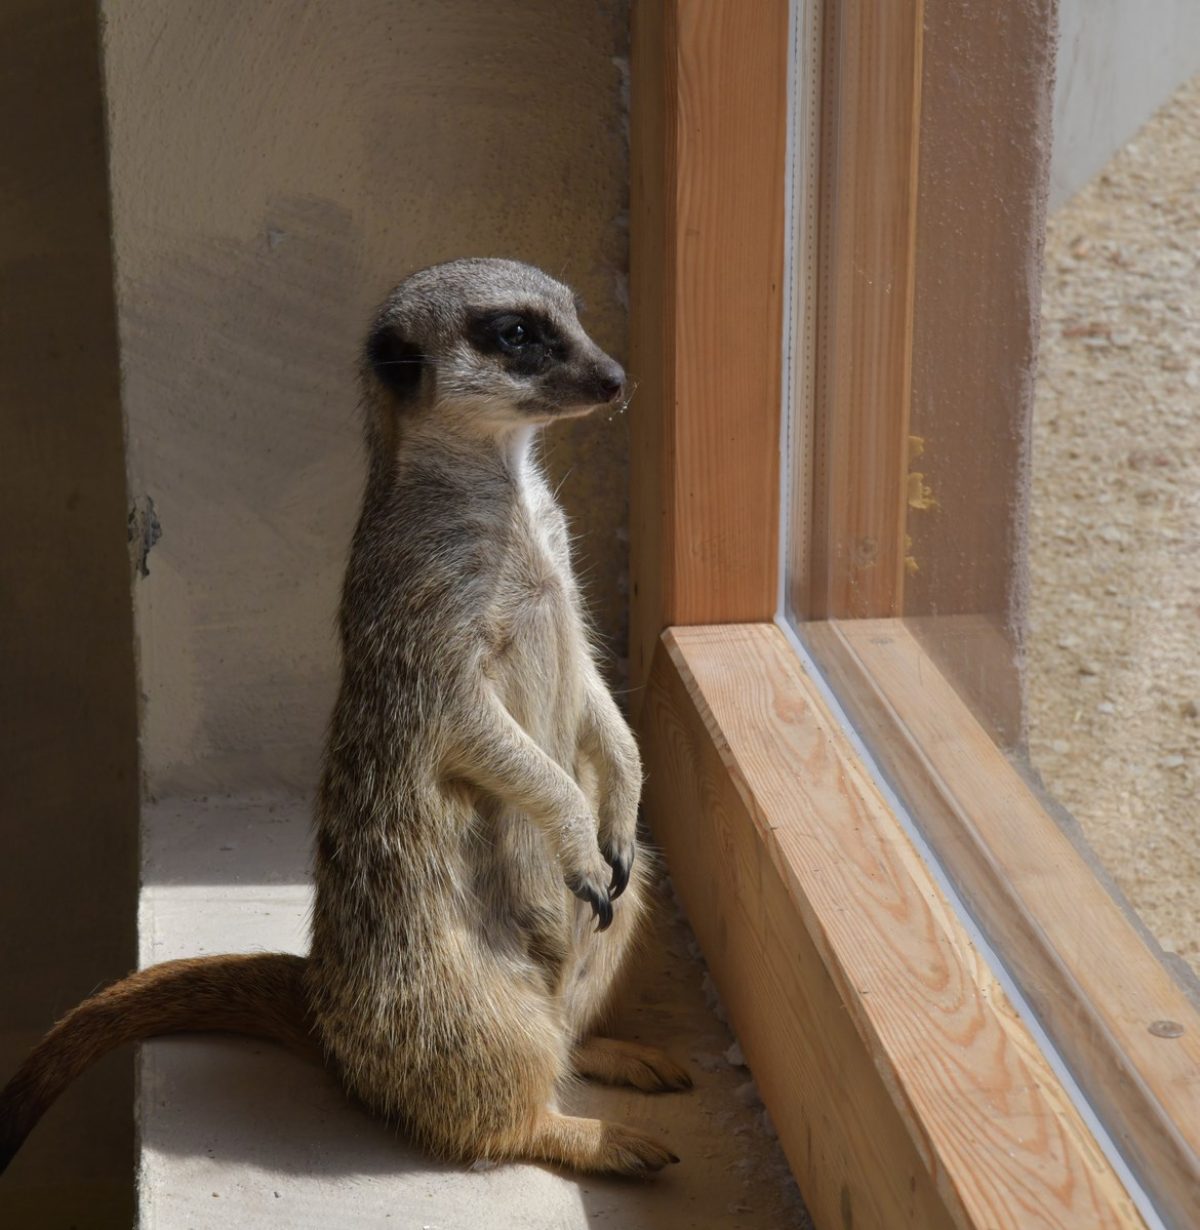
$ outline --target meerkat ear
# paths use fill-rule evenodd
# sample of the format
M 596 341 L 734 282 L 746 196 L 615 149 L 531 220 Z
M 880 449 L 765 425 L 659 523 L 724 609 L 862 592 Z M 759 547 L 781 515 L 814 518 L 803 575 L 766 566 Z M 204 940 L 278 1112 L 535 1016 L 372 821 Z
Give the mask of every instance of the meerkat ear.
M 381 383 L 399 399 L 405 401 L 415 397 L 419 390 L 423 371 L 427 361 L 419 346 L 404 337 L 395 324 L 388 323 L 376 327 L 367 341 L 366 356 L 372 370 Z

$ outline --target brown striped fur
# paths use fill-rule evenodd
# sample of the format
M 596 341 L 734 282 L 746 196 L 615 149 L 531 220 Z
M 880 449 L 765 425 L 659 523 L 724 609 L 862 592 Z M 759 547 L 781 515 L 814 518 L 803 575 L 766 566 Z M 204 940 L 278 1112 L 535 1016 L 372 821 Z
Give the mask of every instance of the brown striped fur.
M 330 725 L 316 810 L 315 898 L 310 956 L 206 957 L 151 967 L 87 1000 L 56 1025 L 0 1094 L 0 1152 L 6 1161 L 60 1090 L 95 1058 L 123 1042 L 181 1030 L 213 1029 L 255 1034 L 324 1055 L 350 1092 L 440 1157 L 543 1160 L 583 1171 L 644 1174 L 676 1159 L 658 1141 L 618 1125 L 559 1114 L 555 1091 L 572 1073 L 655 1092 L 690 1085 L 686 1072 L 658 1050 L 594 1036 L 644 910 L 646 860 L 634 858 L 641 771 L 636 745 L 595 665 L 571 564 L 567 526 L 538 466 L 535 439 L 543 425 L 620 399 L 625 375 L 580 328 L 571 291 L 535 268 L 508 261 L 470 259 L 414 274 L 391 295 L 371 329 L 364 368 L 368 477 L 340 606 L 343 681 Z

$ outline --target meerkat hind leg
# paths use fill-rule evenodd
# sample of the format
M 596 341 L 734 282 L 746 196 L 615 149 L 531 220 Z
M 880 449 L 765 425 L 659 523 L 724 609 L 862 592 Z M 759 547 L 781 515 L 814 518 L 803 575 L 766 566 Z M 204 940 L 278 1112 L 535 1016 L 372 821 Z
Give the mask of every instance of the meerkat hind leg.
M 576 1047 L 572 1057 L 572 1067 L 578 1075 L 611 1085 L 628 1085 L 647 1093 L 683 1090 L 692 1088 L 692 1078 L 684 1068 L 663 1051 L 657 1048 L 629 1041 L 591 1036 Z
M 633 1176 L 645 1175 L 679 1161 L 678 1157 L 665 1146 L 642 1132 L 602 1120 L 568 1116 L 546 1108 L 538 1114 L 526 1136 L 503 1151 L 514 1160 L 546 1161 L 581 1172 Z

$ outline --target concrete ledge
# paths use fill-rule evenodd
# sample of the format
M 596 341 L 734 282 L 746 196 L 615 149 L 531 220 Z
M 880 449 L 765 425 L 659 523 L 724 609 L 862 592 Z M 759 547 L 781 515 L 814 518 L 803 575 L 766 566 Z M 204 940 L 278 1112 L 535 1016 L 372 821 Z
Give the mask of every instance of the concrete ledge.
M 531 1164 L 467 1170 L 434 1164 L 347 1100 L 329 1075 L 270 1045 L 233 1038 L 168 1038 L 142 1046 L 139 1066 L 139 1202 L 142 1230 L 228 1230 L 232 1227 L 345 1228 L 394 1226 L 406 1230 L 464 1230 L 484 1224 L 504 1230 L 626 1230 L 781 1230 L 809 1225 L 785 1162 L 767 1126 L 749 1076 L 705 993 L 706 976 L 689 933 L 667 902 L 614 1034 L 665 1046 L 690 1066 L 698 1087 L 691 1093 L 656 1097 L 582 1085 L 564 1101 L 574 1113 L 600 1114 L 655 1132 L 680 1154 L 684 1162 L 650 1183 L 570 1179 Z M 259 798 L 162 802 L 147 809 L 143 847 L 145 881 L 140 904 L 140 960 L 143 965 L 175 957 L 221 951 L 304 950 L 310 895 L 305 872 L 309 839 L 307 805 L 297 800 Z

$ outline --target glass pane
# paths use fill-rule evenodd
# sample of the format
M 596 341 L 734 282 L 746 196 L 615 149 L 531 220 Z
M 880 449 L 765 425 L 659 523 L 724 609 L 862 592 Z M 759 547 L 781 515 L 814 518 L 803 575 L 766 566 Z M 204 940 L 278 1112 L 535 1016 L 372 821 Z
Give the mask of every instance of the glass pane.
M 821 396 L 793 377 L 791 515 L 787 592 L 789 617 L 839 689 L 836 645 L 854 617 L 897 617 L 985 727 L 1167 951 L 1200 968 L 1200 366 L 1200 76 L 1189 80 L 1184 57 L 1167 48 L 1124 50 L 1116 23 L 1087 25 L 1064 4 L 1041 305 L 1036 237 L 1043 209 L 1046 62 L 1013 53 L 1015 23 L 964 32 L 956 5 L 926 7 L 920 131 L 911 383 L 907 416 L 903 509 L 895 521 L 905 563 L 899 599 L 879 610 L 844 609 L 811 596 L 839 592 L 823 571 L 843 568 L 841 592 L 854 594 L 854 569 L 872 567 L 874 541 L 821 541 L 822 525 L 838 526 L 836 474 L 851 486 L 870 481 L 871 447 L 823 427 Z M 795 370 L 810 373 L 811 317 L 829 304 L 804 284 L 805 249 L 798 248 L 796 283 L 808 309 L 794 313 Z M 802 180 L 793 207 L 800 220 L 815 208 Z M 1197 9 L 1194 65 L 1200 69 L 1200 13 Z
M 1200 971 L 1200 644 L 1200 83 L 1200 76 L 1185 84 L 1093 178 L 1053 210 L 1047 230 L 1040 355 L 1032 436 L 1032 486 L 1030 512 L 1027 701 L 1030 758 L 1050 791 L 1075 815 L 1093 848 L 1166 951 L 1180 954 Z
M 1147 1191 L 1173 1217 L 1192 1204 L 1198 1139 L 1186 1084 L 1200 985 L 1200 443 L 1200 76 L 1200 7 L 1172 6 L 1176 25 L 1123 31 L 1128 10 L 1063 1 L 1051 125 L 1052 44 L 1044 6 L 995 6 L 994 21 L 946 0 L 924 3 L 919 106 L 904 94 L 905 59 L 886 45 L 870 62 L 890 108 L 864 108 L 854 38 L 844 22 L 826 31 L 814 282 L 794 277 L 786 615 L 1007 971 Z M 919 116 L 919 148 L 910 150 L 912 128 L 879 121 Z M 810 207 L 799 179 L 792 215 Z M 1163 1133 L 1185 1145 L 1164 1151 Z

